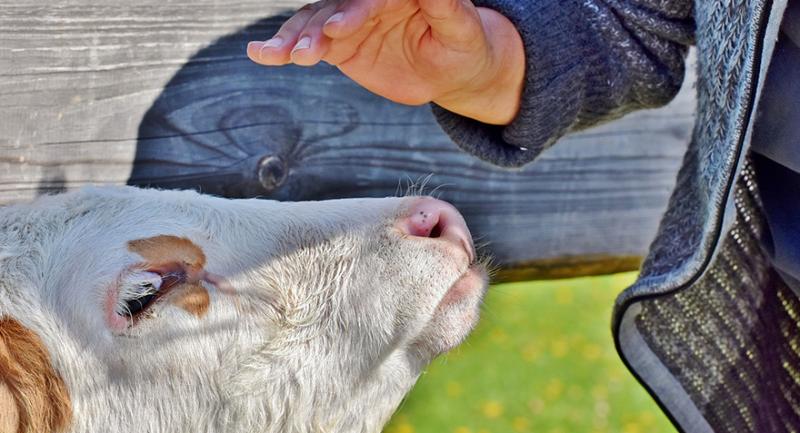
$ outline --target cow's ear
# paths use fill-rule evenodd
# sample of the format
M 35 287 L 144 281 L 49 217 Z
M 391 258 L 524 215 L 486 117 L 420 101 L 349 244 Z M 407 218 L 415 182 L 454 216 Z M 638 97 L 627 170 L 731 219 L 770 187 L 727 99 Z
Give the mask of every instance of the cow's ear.
M 0 415 L 0 433 L 60 432 L 66 430 L 71 420 L 71 405 L 67 389 L 62 379 L 53 368 L 48 354 L 41 340 L 37 335 L 14 319 L 7 317 L 0 317 Z

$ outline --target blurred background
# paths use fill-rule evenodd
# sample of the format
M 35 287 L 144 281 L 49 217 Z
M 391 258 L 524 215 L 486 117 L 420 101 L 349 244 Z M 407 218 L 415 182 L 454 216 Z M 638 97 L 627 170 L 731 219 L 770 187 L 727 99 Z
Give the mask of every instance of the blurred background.
M 463 347 L 434 363 L 387 429 L 391 432 L 672 432 L 668 422 L 616 356 L 610 331 L 610 315 L 615 297 L 630 283 L 656 231 L 689 139 L 694 111 L 693 76 L 690 71 L 678 96 L 665 108 L 638 112 L 602 126 L 565 137 L 533 163 L 520 170 L 503 170 L 461 152 L 438 127 L 428 106 L 404 107 L 373 96 L 328 66 L 265 68 L 251 63 L 245 56 L 246 41 L 271 37 L 288 13 L 305 3 L 297 0 L 105 0 L 21 0 L 0 6 L 0 205 L 94 184 L 129 185 L 191 189 L 227 197 L 256 197 L 280 200 L 314 200 L 344 197 L 381 197 L 429 191 L 459 207 L 484 253 L 491 255 L 498 270 L 479 328 Z
M 437 360 L 420 380 L 384 432 L 389 433 L 439 432 L 444 433 L 490 433 L 513 432 L 562 433 L 578 432 L 670 433 L 676 430 L 645 391 L 623 366 L 615 351 L 609 327 L 612 305 L 617 294 L 635 280 L 635 273 L 621 273 L 616 275 L 547 281 L 500 284 L 491 287 L 479 326 L 464 344 L 451 353 Z

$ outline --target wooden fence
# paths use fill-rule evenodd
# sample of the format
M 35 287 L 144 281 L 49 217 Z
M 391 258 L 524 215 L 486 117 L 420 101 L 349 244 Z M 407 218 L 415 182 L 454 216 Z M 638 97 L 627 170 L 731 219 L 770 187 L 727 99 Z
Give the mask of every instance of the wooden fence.
M 612 123 L 567 137 L 522 171 L 495 168 L 459 151 L 438 127 L 427 106 L 405 107 L 374 97 L 329 66 L 266 68 L 252 64 L 245 56 L 246 41 L 270 37 L 286 12 L 302 5 L 296 1 L 80 0 L 43 2 L 38 0 L 1 1 L 0 6 L 0 205 L 90 184 L 127 184 L 194 189 L 231 197 L 255 196 L 283 200 L 311 200 L 341 197 L 394 195 L 408 184 L 427 179 L 427 186 L 462 209 L 475 235 L 502 268 L 500 280 L 575 276 L 635 269 L 655 232 L 691 132 L 694 106 L 693 76 L 688 76 L 680 95 L 666 108 L 639 112 Z

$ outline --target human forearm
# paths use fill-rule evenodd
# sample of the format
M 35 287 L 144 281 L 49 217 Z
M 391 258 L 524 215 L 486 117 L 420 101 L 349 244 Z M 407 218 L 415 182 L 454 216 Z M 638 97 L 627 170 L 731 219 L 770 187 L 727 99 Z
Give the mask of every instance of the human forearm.
M 516 116 L 519 110 L 525 74 L 525 55 L 522 40 L 512 23 L 504 16 L 493 10 L 485 8 L 477 8 L 487 35 L 489 51 L 487 57 L 487 66 L 482 74 L 475 77 L 468 86 L 438 97 L 433 102 L 450 111 L 488 124 L 505 125 L 511 122 Z
M 522 165 L 530 161 L 564 134 L 616 118 L 635 109 L 659 106 L 669 101 L 681 85 L 684 70 L 683 59 L 693 33 L 692 0 L 679 0 L 659 3 L 661 9 L 648 9 L 641 6 L 642 1 L 615 1 L 613 9 L 609 4 L 613 1 L 541 0 L 522 2 L 515 0 L 479 0 L 478 5 L 492 8 L 507 16 L 518 29 L 524 43 L 526 62 L 524 83 L 519 111 L 511 124 L 501 129 L 487 125 L 483 127 L 473 121 L 437 108 L 435 112 L 442 126 L 461 147 L 495 164 L 510 166 Z

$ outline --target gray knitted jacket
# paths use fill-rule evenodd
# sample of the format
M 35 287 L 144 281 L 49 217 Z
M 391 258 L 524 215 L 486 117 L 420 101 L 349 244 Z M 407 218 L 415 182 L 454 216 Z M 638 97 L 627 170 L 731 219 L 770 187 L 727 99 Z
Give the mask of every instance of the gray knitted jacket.
M 507 167 L 528 163 L 565 133 L 613 119 L 635 109 L 662 105 L 676 93 L 683 78 L 686 47 L 694 42 L 698 48 L 697 116 L 692 138 L 668 208 L 637 282 L 619 296 L 613 318 L 614 336 L 621 358 L 683 432 L 787 432 L 800 430 L 800 301 L 772 269 L 761 241 L 765 233 L 756 178 L 747 157 L 754 117 L 786 0 L 766 0 L 482 0 L 476 3 L 501 11 L 516 24 L 525 42 L 528 65 L 521 110 L 514 122 L 506 127 L 488 126 L 433 107 L 439 123 L 459 146 L 483 159 Z

